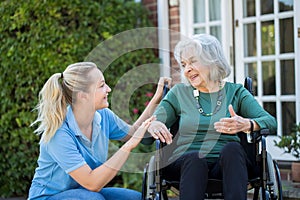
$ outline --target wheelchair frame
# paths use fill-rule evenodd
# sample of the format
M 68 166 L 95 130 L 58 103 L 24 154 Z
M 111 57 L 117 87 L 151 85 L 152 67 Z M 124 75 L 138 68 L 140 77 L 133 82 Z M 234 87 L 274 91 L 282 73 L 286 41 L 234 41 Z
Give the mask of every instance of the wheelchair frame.
M 239 137 L 240 137 L 242 146 L 244 147 L 249 158 L 249 154 L 253 154 L 251 158 L 259 168 L 259 174 L 253 178 L 248 180 L 248 191 L 254 188 L 253 200 L 282 200 L 282 189 L 280 173 L 277 163 L 266 150 L 266 136 L 270 134 L 268 129 L 262 129 L 262 130 L 248 134 L 242 133 L 238 133 Z M 159 139 L 155 141 L 156 149 L 155 153 L 146 165 L 144 169 L 142 191 L 142 200 L 168 200 L 167 190 L 170 190 L 177 195 L 179 195 L 179 182 L 171 182 L 163 178 L 162 173 L 162 164 L 161 164 L 164 153 L 163 149 L 165 145 Z M 206 199 L 220 199 L 224 198 L 222 191 L 222 180 L 214 179 L 208 179 L 206 194 Z M 252 79 L 248 76 L 245 80 L 244 87 L 248 89 L 251 94 L 253 94 L 252 89 Z M 170 131 L 176 134 L 178 129 L 173 127 Z M 165 87 L 165 93 L 168 91 Z

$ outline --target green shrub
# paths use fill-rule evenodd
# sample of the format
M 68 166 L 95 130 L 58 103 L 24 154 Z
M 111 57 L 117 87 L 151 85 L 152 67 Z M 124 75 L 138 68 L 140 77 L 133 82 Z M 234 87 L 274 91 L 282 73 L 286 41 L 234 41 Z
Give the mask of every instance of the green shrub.
M 37 103 L 38 93 L 47 79 L 54 73 L 63 71 L 68 64 L 85 60 L 88 54 L 101 42 L 123 31 L 150 25 L 147 19 L 147 13 L 140 5 L 128 0 L 43 0 L 3 0 L 0 4 L 1 21 L 0 26 L 0 58 L 1 66 L 0 83 L 1 87 L 0 96 L 1 111 L 0 120 L 0 148 L 1 154 L 0 161 L 1 165 L 0 172 L 0 197 L 19 196 L 26 196 L 33 176 L 39 149 L 38 142 L 40 138 L 33 133 L 34 128 L 29 125 L 35 120 L 37 112 L 31 112 Z M 113 89 L 119 78 L 127 71 L 143 63 L 157 62 L 152 49 L 141 49 L 122 56 L 114 61 L 105 72 L 106 81 Z M 136 91 L 130 101 L 134 104 L 128 108 L 131 118 L 127 121 L 132 123 L 132 118 L 136 117 L 132 111 L 135 108 L 142 111 L 145 102 L 140 101 L 147 92 L 153 92 L 153 84 L 149 84 Z M 126 186 L 141 190 L 140 179 L 136 180 L 137 175 L 133 173 L 133 178 L 128 178 L 129 174 L 121 174 L 122 180 Z M 137 182 L 128 184 L 129 179 Z
M 298 124 L 294 124 L 293 128 L 292 126 L 292 130 L 288 135 L 280 136 L 279 135 L 280 140 L 278 141 L 274 140 L 275 146 L 276 146 L 284 150 L 285 153 L 288 153 L 292 155 L 297 159 L 299 160 L 300 158 L 300 123 Z

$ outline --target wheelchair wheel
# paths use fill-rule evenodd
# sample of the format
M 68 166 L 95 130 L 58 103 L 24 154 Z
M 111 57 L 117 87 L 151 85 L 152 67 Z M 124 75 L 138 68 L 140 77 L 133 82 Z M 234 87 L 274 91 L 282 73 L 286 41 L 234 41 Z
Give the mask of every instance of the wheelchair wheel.
M 261 197 L 258 199 L 263 200 L 270 200 L 270 195 L 268 190 L 262 187 L 260 189 L 260 193 L 259 197 Z
M 282 200 L 282 190 L 280 174 L 278 166 L 276 162 L 274 161 L 273 160 L 270 154 L 268 152 L 267 157 L 267 166 L 269 179 L 268 179 L 270 183 L 273 183 L 273 185 L 271 185 L 267 186 L 266 190 L 268 191 L 268 195 L 270 200 Z
M 142 199 L 145 200 L 154 200 L 158 199 L 155 197 L 155 189 L 151 188 L 154 186 L 155 186 L 155 158 L 156 157 L 152 156 L 147 166 L 145 167 L 144 172 L 143 180 L 142 195 Z
M 282 200 L 283 199 L 282 190 L 282 186 L 280 172 L 278 165 L 276 161 L 273 161 L 273 163 L 275 175 L 276 176 L 275 179 L 277 183 L 277 198 L 278 200 Z
M 142 189 L 142 200 L 145 200 L 146 199 L 147 183 L 148 167 L 149 167 L 148 162 L 144 168 L 143 174 Z

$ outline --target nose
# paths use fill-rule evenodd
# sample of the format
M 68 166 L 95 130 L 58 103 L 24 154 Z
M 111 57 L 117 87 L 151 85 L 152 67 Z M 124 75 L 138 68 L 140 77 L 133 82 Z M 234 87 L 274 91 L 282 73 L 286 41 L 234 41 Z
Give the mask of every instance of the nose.
M 188 72 L 192 71 L 192 69 L 193 69 L 191 64 L 186 64 L 185 68 L 184 69 L 184 73 L 190 73 Z
M 111 92 L 111 88 L 106 84 L 106 91 L 107 93 Z

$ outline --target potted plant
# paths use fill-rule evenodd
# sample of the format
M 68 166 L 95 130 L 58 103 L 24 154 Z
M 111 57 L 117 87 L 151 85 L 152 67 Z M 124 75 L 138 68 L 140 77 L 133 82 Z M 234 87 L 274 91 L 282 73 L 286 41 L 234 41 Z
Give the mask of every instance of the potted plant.
M 294 156 L 297 160 L 292 162 L 291 171 L 292 169 L 292 180 L 296 182 L 300 182 L 300 123 L 297 125 L 296 123 L 289 135 L 281 136 L 279 141 L 274 141 L 276 146 L 284 150 L 285 153 L 289 153 Z

